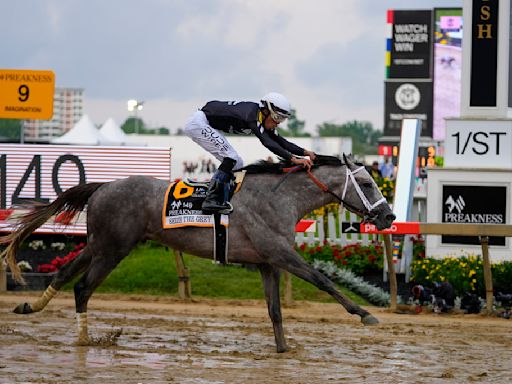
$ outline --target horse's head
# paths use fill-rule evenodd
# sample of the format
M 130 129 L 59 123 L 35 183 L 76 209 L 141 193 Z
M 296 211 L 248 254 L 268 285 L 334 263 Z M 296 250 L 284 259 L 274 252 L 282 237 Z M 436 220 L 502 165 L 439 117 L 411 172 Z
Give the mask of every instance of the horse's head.
M 342 155 L 346 166 L 346 174 L 342 198 L 347 209 L 363 217 L 363 222 L 368 222 L 373 224 L 380 230 L 388 228 L 396 218 L 386 200 L 383 196 L 376 183 L 363 165 L 356 164 L 352 161 L 351 156 Z

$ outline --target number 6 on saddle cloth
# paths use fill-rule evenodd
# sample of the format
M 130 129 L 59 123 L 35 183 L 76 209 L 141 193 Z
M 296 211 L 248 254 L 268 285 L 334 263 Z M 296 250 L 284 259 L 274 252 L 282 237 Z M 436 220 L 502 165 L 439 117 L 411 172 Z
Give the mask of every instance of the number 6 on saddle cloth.
M 228 263 L 227 256 L 229 216 L 220 213 L 210 214 L 205 214 L 201 208 L 202 203 L 206 196 L 209 185 L 207 182 L 193 182 L 189 180 L 174 182 L 169 185 L 165 194 L 162 212 L 162 225 L 164 229 L 168 229 L 186 227 L 209 227 L 214 229 L 214 261 L 220 263 Z M 231 188 L 231 195 L 239 191 L 245 174 L 245 171 L 235 173 L 235 181 Z

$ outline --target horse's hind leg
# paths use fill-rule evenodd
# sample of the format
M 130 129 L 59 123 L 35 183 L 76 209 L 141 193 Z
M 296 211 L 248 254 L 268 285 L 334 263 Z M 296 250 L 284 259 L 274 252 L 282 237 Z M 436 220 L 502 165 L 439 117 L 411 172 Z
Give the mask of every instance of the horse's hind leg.
M 268 264 L 260 264 L 258 267 L 262 276 L 264 291 L 267 303 L 269 315 L 272 321 L 274 332 L 277 351 L 278 353 L 285 352 L 288 350 L 285 339 L 283 330 L 279 291 L 280 273 L 279 269 L 273 267 Z
M 74 287 L 75 300 L 78 329 L 78 344 L 87 345 L 89 342 L 87 320 L 87 307 L 89 299 L 95 290 L 105 279 L 108 275 L 129 252 L 130 248 L 123 251 L 118 250 L 117 252 L 112 251 L 111 253 L 103 252 L 98 252 L 92 261 L 87 270 Z
M 24 303 L 17 306 L 14 310 L 15 313 L 20 314 L 27 314 L 41 311 L 56 294 L 62 286 L 72 280 L 76 276 L 84 271 L 90 263 L 91 259 L 91 254 L 86 246 L 79 255 L 73 260 L 62 267 L 55 276 L 50 284 L 43 294 L 33 304 Z

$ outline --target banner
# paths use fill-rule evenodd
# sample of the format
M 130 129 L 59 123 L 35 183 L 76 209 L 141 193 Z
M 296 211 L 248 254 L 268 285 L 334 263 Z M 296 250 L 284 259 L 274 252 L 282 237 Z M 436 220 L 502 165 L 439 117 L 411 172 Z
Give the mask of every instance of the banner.
M 472 48 L 471 46 L 470 102 L 470 107 L 495 107 L 497 104 L 497 71 L 498 49 L 498 0 L 472 0 L 472 21 L 471 32 Z
M 408 79 L 421 78 L 428 79 L 432 77 L 431 63 L 432 59 L 432 10 L 390 10 L 388 13 L 388 23 L 391 27 L 391 40 L 388 46 L 389 57 L 388 78 L 395 79 Z
M 75 185 L 92 182 L 106 182 L 137 175 L 146 175 L 169 181 L 170 173 L 170 153 L 169 148 L 76 146 L 62 145 L 40 145 L 0 144 L 0 231 L 4 232 L 13 230 L 16 215 L 20 213 L 19 207 L 30 202 L 48 203 L 55 200 L 59 194 Z M 75 216 L 68 227 L 61 225 L 62 220 L 52 219 L 35 232 L 61 234 L 65 233 L 86 234 L 85 214 Z
M 442 223 L 498 224 L 507 224 L 507 187 L 502 186 L 460 185 L 443 185 L 442 196 Z M 471 244 L 476 245 L 480 244 L 478 237 L 462 236 L 446 236 L 442 235 L 442 244 Z M 505 245 L 505 237 L 489 237 L 489 245 Z

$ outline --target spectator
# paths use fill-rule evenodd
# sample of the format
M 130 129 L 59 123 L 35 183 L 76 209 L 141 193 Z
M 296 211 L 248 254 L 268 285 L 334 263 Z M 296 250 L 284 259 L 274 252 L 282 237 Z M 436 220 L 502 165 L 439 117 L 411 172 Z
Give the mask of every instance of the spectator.
M 370 175 L 372 176 L 374 180 L 377 180 L 378 178 L 382 178 L 382 176 L 381 172 L 379 168 L 379 163 L 376 161 L 374 161 L 371 166 L 369 170 Z
M 382 177 L 392 179 L 394 179 L 394 173 L 395 167 L 391 161 L 390 162 L 389 156 L 384 156 L 384 160 L 379 167 L 380 172 L 382 176 Z

